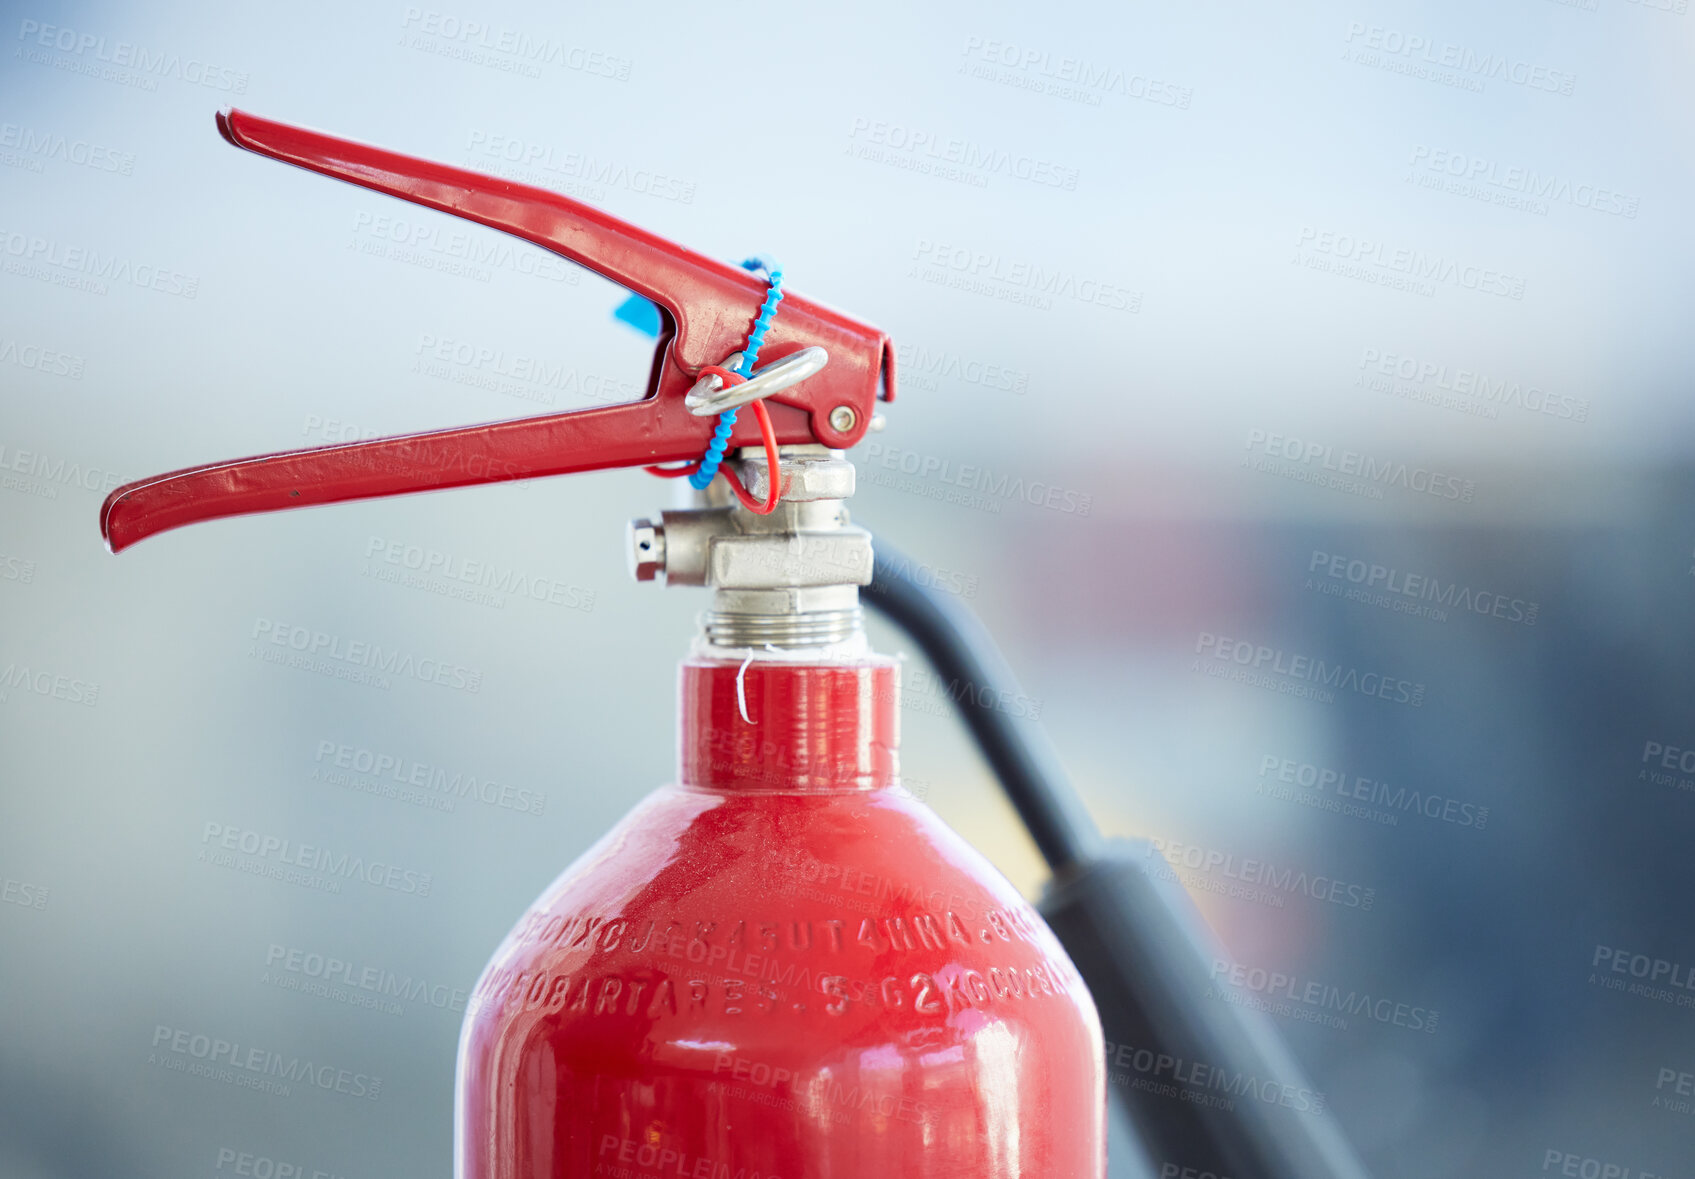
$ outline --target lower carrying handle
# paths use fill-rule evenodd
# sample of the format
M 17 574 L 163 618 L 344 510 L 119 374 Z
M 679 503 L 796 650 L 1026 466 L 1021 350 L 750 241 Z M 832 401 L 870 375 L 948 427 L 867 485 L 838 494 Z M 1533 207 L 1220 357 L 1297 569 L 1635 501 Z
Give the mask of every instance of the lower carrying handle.
M 679 461 L 699 457 L 711 424 L 689 412 L 680 398 L 651 398 L 646 401 L 561 414 L 251 457 L 176 471 L 120 486 L 106 499 L 101 512 L 101 533 L 114 554 L 158 532 L 212 519 L 502 481 Z M 772 402 L 769 408 L 778 441 L 786 445 L 813 441 L 804 410 Z M 759 429 L 750 421 L 741 440 L 736 445 L 757 445 Z

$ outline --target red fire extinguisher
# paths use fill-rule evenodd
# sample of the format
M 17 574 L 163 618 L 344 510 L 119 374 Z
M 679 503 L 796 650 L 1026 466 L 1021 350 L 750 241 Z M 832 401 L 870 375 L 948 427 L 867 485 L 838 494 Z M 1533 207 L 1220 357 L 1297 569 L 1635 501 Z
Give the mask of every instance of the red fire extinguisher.
M 1104 1045 L 1094 1003 L 1072 963 L 1040 917 L 986 861 L 898 784 L 898 663 L 866 646 L 857 592 L 872 579 L 871 537 L 848 519 L 854 469 L 845 457 L 895 391 L 893 349 L 884 333 L 792 293 L 772 316 L 771 282 L 702 256 L 563 196 L 230 111 L 217 124 L 234 145 L 513 233 L 598 272 L 658 305 L 663 323 L 646 399 L 632 404 L 269 455 L 175 472 L 118 488 L 102 507 L 102 530 L 114 552 L 156 532 L 211 518 L 505 480 L 636 465 L 709 478 L 718 455 L 731 454 L 693 506 L 631 527 L 635 575 L 713 591 L 699 637 L 681 667 L 677 781 L 650 795 L 546 889 L 499 946 L 474 991 L 460 1040 L 456 1102 L 456 1174 L 462 1179 L 561 1179 L 566 1176 L 813 1179 L 1092 1179 L 1105 1171 Z M 726 422 L 719 415 L 745 405 L 755 419 Z

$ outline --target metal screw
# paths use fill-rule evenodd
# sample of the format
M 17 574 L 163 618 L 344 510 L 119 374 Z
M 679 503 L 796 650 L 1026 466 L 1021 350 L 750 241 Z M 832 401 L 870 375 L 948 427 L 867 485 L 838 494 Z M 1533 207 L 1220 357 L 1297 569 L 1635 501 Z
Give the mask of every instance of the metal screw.
M 848 433 L 853 429 L 857 421 L 857 415 L 853 408 L 847 405 L 838 405 L 830 413 L 828 421 L 831 427 L 839 433 Z

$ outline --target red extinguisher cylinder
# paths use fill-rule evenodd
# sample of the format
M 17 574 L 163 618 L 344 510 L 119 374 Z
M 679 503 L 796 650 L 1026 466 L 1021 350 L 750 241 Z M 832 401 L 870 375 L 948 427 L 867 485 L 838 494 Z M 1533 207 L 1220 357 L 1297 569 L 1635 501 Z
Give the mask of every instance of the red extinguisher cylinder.
M 1039 916 L 990 864 L 898 784 L 898 662 L 869 655 L 844 662 L 689 660 L 681 668 L 679 782 L 652 793 L 551 885 L 502 943 L 477 986 L 462 1033 L 457 1094 L 457 1173 L 460 1179 L 553 1179 L 593 1175 L 703 1179 L 1097 1179 L 1105 1170 L 1104 1055 L 1097 1012 L 1075 968 Z

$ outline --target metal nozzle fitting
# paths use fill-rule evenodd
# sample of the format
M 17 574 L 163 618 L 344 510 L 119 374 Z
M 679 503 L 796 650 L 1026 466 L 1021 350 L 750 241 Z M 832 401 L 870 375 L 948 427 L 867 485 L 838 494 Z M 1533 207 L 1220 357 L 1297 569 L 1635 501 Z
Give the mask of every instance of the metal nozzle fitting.
M 666 541 L 663 523 L 644 519 L 630 521 L 628 532 L 628 563 L 633 578 L 639 582 L 656 580 L 665 569 Z

